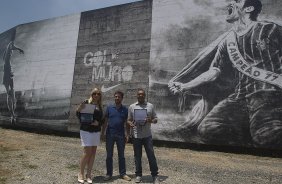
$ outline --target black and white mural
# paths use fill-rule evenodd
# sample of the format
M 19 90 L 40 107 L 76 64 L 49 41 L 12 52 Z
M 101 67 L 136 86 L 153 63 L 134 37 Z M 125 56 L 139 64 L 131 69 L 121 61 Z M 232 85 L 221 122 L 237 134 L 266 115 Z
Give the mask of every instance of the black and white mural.
M 14 40 L 15 42 L 15 32 L 16 32 L 15 28 L 12 29 L 2 34 L 1 35 L 0 39 L 1 39 L 0 51 L 1 59 L 1 69 L 2 67 L 1 76 L 2 84 L 1 89 L 2 93 L 1 94 L 1 99 L 5 99 L 2 104 L 1 107 L 1 114 L 7 114 L 10 118 L 10 120 L 13 124 L 16 118 L 15 113 L 16 104 L 16 100 L 14 88 L 14 80 L 13 76 L 14 76 L 12 69 L 11 63 L 11 59 L 12 55 L 16 55 L 14 52 L 18 51 L 19 53 L 24 54 L 24 51 L 15 45 Z
M 73 74 L 79 23 L 80 18 L 80 14 L 51 19 L 27 24 L 21 25 L 0 35 L 0 53 L 1 57 L 0 62 L 0 77 L 1 75 L 0 96 L 1 120 L 15 124 L 32 123 L 41 126 L 45 124 L 51 127 L 53 126 L 60 127 L 56 129 L 66 129 L 66 125 L 69 115 L 70 100 L 72 87 Z
M 208 144 L 227 145 L 236 145 L 252 147 L 263 147 L 282 148 L 282 37 L 282 16 L 281 12 L 282 2 L 275 0 L 205 0 L 201 1 L 193 0 L 153 0 L 150 66 L 150 78 L 149 82 L 150 90 L 149 100 L 156 105 L 160 123 L 154 127 L 154 134 L 156 139 Z
M 67 16 L 20 25 L 0 35 L 0 118 L 1 122 L 31 126 L 47 127 L 52 129 L 68 131 L 78 131 L 79 127 L 75 113 L 75 107 L 88 96 L 94 86 L 100 87 L 103 92 L 104 105 L 111 103 L 114 91 L 121 90 L 125 93 L 124 104 L 128 105 L 136 101 L 136 90 L 141 87 L 148 90 L 148 100 L 155 105 L 160 122 L 152 126 L 154 139 L 215 145 L 233 145 L 282 149 L 282 11 L 281 13 L 282 1 L 272 0 L 150 0 L 85 12 L 81 14 Z

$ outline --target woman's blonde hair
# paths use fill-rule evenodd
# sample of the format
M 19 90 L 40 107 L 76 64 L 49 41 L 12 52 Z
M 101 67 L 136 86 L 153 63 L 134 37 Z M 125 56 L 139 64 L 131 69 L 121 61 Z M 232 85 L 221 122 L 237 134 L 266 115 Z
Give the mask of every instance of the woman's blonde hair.
M 91 91 L 90 98 L 88 100 L 89 103 L 92 103 L 93 101 L 92 94 L 98 92 L 100 94 L 100 98 L 97 102 L 100 109 L 101 111 L 102 109 L 102 93 L 100 89 L 96 87 L 92 89 L 94 90 Z

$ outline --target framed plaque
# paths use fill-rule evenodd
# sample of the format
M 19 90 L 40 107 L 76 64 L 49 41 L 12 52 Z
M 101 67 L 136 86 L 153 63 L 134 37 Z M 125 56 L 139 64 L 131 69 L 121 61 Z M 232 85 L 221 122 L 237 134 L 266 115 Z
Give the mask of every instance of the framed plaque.
M 85 106 L 80 112 L 80 123 L 85 124 L 91 124 L 94 120 L 94 113 L 96 106 L 92 104 L 85 104 Z
M 147 116 L 147 109 L 134 109 L 134 122 L 137 124 L 142 126 L 145 125 Z
M 81 113 L 80 116 L 80 123 L 85 124 L 91 124 L 94 120 L 93 114 Z

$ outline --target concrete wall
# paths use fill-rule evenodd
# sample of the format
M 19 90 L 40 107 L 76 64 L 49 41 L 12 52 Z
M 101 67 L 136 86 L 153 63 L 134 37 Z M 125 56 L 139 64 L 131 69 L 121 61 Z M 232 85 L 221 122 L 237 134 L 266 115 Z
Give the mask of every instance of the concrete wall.
M 218 45 L 224 34 L 230 30 L 231 25 L 226 22 L 228 0 L 207 0 L 203 1 L 189 0 L 146 0 L 138 2 L 86 12 L 78 14 L 20 25 L 0 35 L 0 79 L 3 84 L 4 73 L 13 74 L 14 88 L 7 91 L 4 85 L 0 85 L 0 124 L 10 123 L 11 112 L 8 107 L 13 102 L 7 100 L 7 94 L 15 94 L 16 104 L 15 113 L 17 117 L 15 123 L 19 125 L 75 132 L 79 131 L 79 124 L 75 112 L 76 106 L 82 101 L 90 96 L 90 91 L 95 87 L 100 87 L 103 92 L 103 106 L 113 102 L 113 92 L 119 89 L 125 93 L 124 104 L 129 105 L 136 101 L 136 89 L 141 88 L 146 88 L 148 100 L 155 105 L 159 120 L 158 124 L 152 125 L 153 139 L 205 144 L 234 145 L 252 147 L 267 147 L 282 149 L 281 141 L 282 137 L 281 113 L 282 96 L 279 92 L 265 102 L 277 101 L 277 105 L 273 103 L 264 109 L 277 114 L 268 114 L 264 111 L 258 114 L 267 114 L 267 118 L 273 118 L 273 122 L 263 121 L 257 130 L 254 121 L 249 120 L 252 116 L 249 111 L 240 107 L 230 111 L 226 111 L 227 120 L 221 124 L 214 120 L 206 121 L 221 101 L 234 92 L 238 73 L 230 62 L 227 54 L 223 54 L 228 69 L 215 81 L 184 93 L 174 94 L 168 85 L 169 81 L 187 83 L 209 69 Z M 281 1 L 273 0 L 262 0 L 263 8 L 258 19 L 278 23 L 276 27 L 282 26 Z M 259 38 L 253 42 L 254 47 L 261 51 L 270 46 L 275 47 L 278 61 L 273 69 L 281 75 L 282 51 L 280 41 L 268 44 L 267 38 Z M 16 48 L 8 59 L 2 59 L 8 44 L 12 41 L 25 52 L 22 56 Z M 264 94 L 256 98 L 257 103 L 269 95 Z M 272 87 L 279 91 L 281 87 Z
M 75 107 L 84 99 L 89 98 L 91 90 L 95 87 L 100 87 L 103 92 L 103 104 L 113 103 L 113 94 L 115 90 L 122 90 L 125 94 L 124 99 L 124 104 L 127 105 L 136 101 L 135 93 L 137 88 L 141 88 L 148 89 L 149 73 L 150 44 L 151 30 L 151 15 L 152 4 L 150 0 L 125 5 L 85 12 L 81 13 L 81 18 L 79 32 L 75 64 L 73 85 L 69 124 L 69 131 L 78 131 L 79 127 L 75 113 Z

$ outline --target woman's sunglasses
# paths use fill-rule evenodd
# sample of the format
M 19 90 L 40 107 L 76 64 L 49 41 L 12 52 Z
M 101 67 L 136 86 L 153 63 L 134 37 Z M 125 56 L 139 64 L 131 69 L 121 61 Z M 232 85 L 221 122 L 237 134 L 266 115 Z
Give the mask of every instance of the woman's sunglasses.
M 100 96 L 102 94 L 100 93 L 92 93 L 92 97 L 93 95 L 97 95 Z

